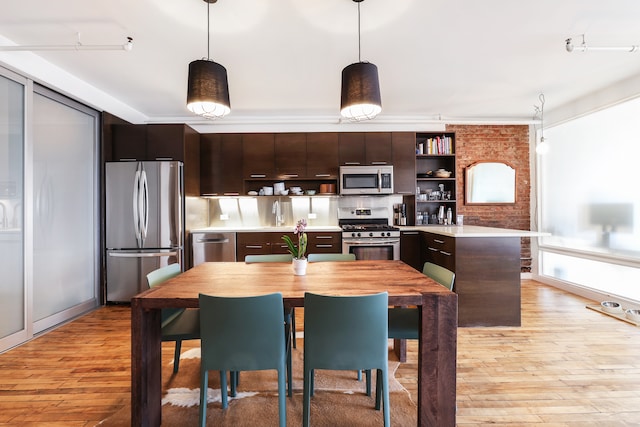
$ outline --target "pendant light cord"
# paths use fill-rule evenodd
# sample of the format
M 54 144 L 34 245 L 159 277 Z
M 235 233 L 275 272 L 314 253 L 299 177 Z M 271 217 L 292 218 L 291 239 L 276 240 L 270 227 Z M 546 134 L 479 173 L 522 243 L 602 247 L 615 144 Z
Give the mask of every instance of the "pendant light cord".
M 357 3 L 358 11 L 358 62 L 362 62 L 361 59 L 361 31 L 360 24 L 361 20 L 360 17 L 360 2 Z
M 210 4 L 211 3 L 207 2 L 207 60 L 210 60 Z

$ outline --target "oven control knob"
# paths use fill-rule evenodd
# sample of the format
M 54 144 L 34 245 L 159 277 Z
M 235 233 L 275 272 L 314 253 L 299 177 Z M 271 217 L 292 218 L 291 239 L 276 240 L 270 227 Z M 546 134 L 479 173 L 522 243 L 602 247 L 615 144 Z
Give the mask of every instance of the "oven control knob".
M 369 237 L 373 237 L 373 233 L 371 231 L 369 234 Z
M 390 237 L 390 232 L 387 232 L 386 235 L 388 237 Z

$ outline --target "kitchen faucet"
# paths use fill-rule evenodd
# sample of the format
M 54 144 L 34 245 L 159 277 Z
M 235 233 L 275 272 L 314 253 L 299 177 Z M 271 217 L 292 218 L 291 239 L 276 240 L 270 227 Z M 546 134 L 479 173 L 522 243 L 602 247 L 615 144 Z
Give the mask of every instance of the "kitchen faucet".
M 278 200 L 275 200 L 273 204 L 272 209 L 272 213 L 275 214 L 276 220 L 276 227 L 278 227 L 284 225 L 284 220 L 283 216 L 281 212 L 280 204 Z

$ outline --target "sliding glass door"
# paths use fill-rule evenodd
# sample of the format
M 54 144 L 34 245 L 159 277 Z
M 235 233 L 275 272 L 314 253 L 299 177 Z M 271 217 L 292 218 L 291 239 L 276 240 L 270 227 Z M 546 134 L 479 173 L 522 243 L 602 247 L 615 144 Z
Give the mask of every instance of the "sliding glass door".
M 26 292 L 24 284 L 24 229 L 23 213 L 24 193 L 23 189 L 25 132 L 25 92 L 26 80 L 9 72 L 3 72 L 0 68 L 0 277 L 0 349 L 12 346 L 24 340 L 28 336 L 26 306 Z

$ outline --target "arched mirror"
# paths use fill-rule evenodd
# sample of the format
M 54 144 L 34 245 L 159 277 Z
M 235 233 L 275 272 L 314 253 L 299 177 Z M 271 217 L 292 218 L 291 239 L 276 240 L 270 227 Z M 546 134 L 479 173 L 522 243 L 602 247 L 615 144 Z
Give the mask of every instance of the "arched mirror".
M 465 204 L 513 204 L 516 200 L 516 172 L 514 168 L 507 164 L 502 162 L 477 162 L 466 168 L 465 175 Z

